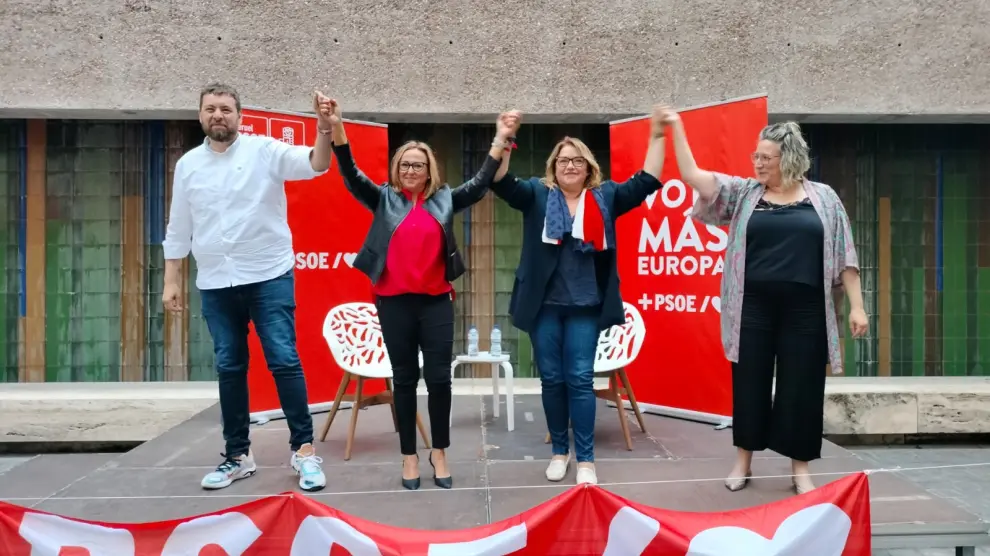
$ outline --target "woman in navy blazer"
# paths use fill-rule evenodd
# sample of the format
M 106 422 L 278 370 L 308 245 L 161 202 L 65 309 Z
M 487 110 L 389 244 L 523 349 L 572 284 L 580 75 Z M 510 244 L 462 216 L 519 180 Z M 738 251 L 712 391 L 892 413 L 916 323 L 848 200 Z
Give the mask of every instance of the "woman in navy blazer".
M 531 335 L 542 386 L 542 399 L 552 443 L 552 457 L 545 474 L 550 482 L 564 479 L 569 463 L 568 421 L 573 428 L 577 467 L 576 483 L 597 483 L 594 461 L 594 429 L 596 402 L 593 390 L 594 358 L 600 331 L 625 322 L 615 252 L 615 219 L 640 205 L 649 195 L 663 187 L 659 180 L 665 155 L 664 130 L 659 106 L 653 111 L 649 145 L 643 169 L 624 182 L 604 181 L 599 165 L 588 147 L 578 139 L 566 137 L 555 146 L 547 161 L 545 176 L 523 180 L 508 173 L 510 150 L 505 153 L 491 190 L 515 209 L 523 213 L 523 244 L 510 302 L 513 325 Z

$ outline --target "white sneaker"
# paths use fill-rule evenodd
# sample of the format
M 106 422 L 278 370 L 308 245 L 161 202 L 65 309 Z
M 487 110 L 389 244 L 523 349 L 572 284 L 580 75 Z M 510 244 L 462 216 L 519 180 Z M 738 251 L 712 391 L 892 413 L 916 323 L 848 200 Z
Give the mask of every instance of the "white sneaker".
M 576 484 L 589 484 L 596 485 L 598 482 L 595 467 L 578 466 L 576 476 Z
M 323 460 L 313 453 L 307 456 L 301 456 L 298 451 L 293 453 L 290 462 L 291 466 L 299 476 L 299 485 L 302 490 L 307 491 L 317 491 L 323 489 L 326 484 L 326 477 L 320 466 Z
M 562 480 L 566 476 L 570 459 L 569 455 L 563 459 L 554 457 L 546 469 L 546 478 L 550 481 L 557 482 Z
M 252 476 L 256 471 L 256 467 L 253 455 L 249 450 L 249 454 L 233 457 L 227 457 L 225 454 L 225 461 L 218 466 L 215 471 L 211 472 L 204 477 L 200 485 L 206 489 L 221 489 L 227 487 L 234 481 Z

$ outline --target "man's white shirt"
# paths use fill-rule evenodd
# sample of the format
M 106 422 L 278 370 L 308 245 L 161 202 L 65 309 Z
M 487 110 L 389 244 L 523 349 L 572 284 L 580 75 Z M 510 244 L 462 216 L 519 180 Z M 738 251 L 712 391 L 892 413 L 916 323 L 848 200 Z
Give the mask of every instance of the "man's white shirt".
M 323 174 L 313 170 L 310 160 L 311 147 L 290 145 L 269 137 L 240 135 L 223 154 L 210 149 L 208 139 L 181 157 L 175 167 L 169 218 L 163 247 L 165 259 L 181 259 L 191 252 L 197 264 L 196 286 L 201 290 L 221 288 L 259 282 L 277 277 L 290 270 L 294 263 L 292 238 L 287 219 L 287 203 L 284 182 L 311 179 Z

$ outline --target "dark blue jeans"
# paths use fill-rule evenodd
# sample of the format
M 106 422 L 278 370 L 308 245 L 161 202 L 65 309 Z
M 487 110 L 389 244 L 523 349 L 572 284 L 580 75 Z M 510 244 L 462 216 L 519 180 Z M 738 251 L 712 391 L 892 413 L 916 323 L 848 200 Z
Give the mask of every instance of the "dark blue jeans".
M 214 343 L 215 363 L 218 375 L 223 434 L 226 444 L 226 455 L 235 456 L 248 453 L 250 445 L 249 436 L 250 421 L 247 372 L 249 362 L 248 325 L 251 321 L 261 342 L 268 369 L 272 372 L 281 406 L 290 432 L 290 448 L 297 451 L 302 445 L 313 442 L 312 418 L 309 411 L 305 379 L 296 348 L 294 281 L 293 270 L 268 281 L 225 288 L 201 291 L 202 309 Z
M 594 361 L 599 333 L 597 311 L 544 305 L 539 314 L 531 337 L 542 385 L 542 399 L 554 455 L 565 455 L 569 453 L 568 428 L 569 419 L 573 430 L 577 462 L 594 462 L 594 429 L 596 414 L 596 400 L 593 390 Z

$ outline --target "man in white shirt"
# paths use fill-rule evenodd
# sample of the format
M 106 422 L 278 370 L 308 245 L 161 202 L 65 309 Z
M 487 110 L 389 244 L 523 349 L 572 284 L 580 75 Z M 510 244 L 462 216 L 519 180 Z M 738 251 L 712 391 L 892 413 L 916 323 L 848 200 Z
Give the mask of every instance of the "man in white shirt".
M 176 164 L 167 230 L 163 246 L 165 261 L 163 303 L 169 311 L 182 311 L 178 278 L 181 262 L 191 251 L 197 262 L 196 286 L 201 290 L 202 311 L 214 343 L 224 437 L 226 445 L 225 461 L 202 479 L 203 488 L 218 489 L 255 474 L 256 468 L 249 441 L 248 362 L 248 323 L 252 322 L 261 341 L 268 369 L 272 372 L 290 433 L 291 464 L 304 491 L 324 489 L 326 480 L 313 446 L 313 426 L 308 404 L 306 382 L 296 349 L 293 253 L 284 182 L 314 178 L 328 171 L 331 161 L 329 99 L 315 92 L 313 105 L 319 122 L 315 147 L 292 146 L 268 137 L 240 135 L 241 105 L 237 92 L 231 86 L 215 83 L 204 88 L 200 95 L 199 120 L 207 137 L 202 144 L 183 155 Z

